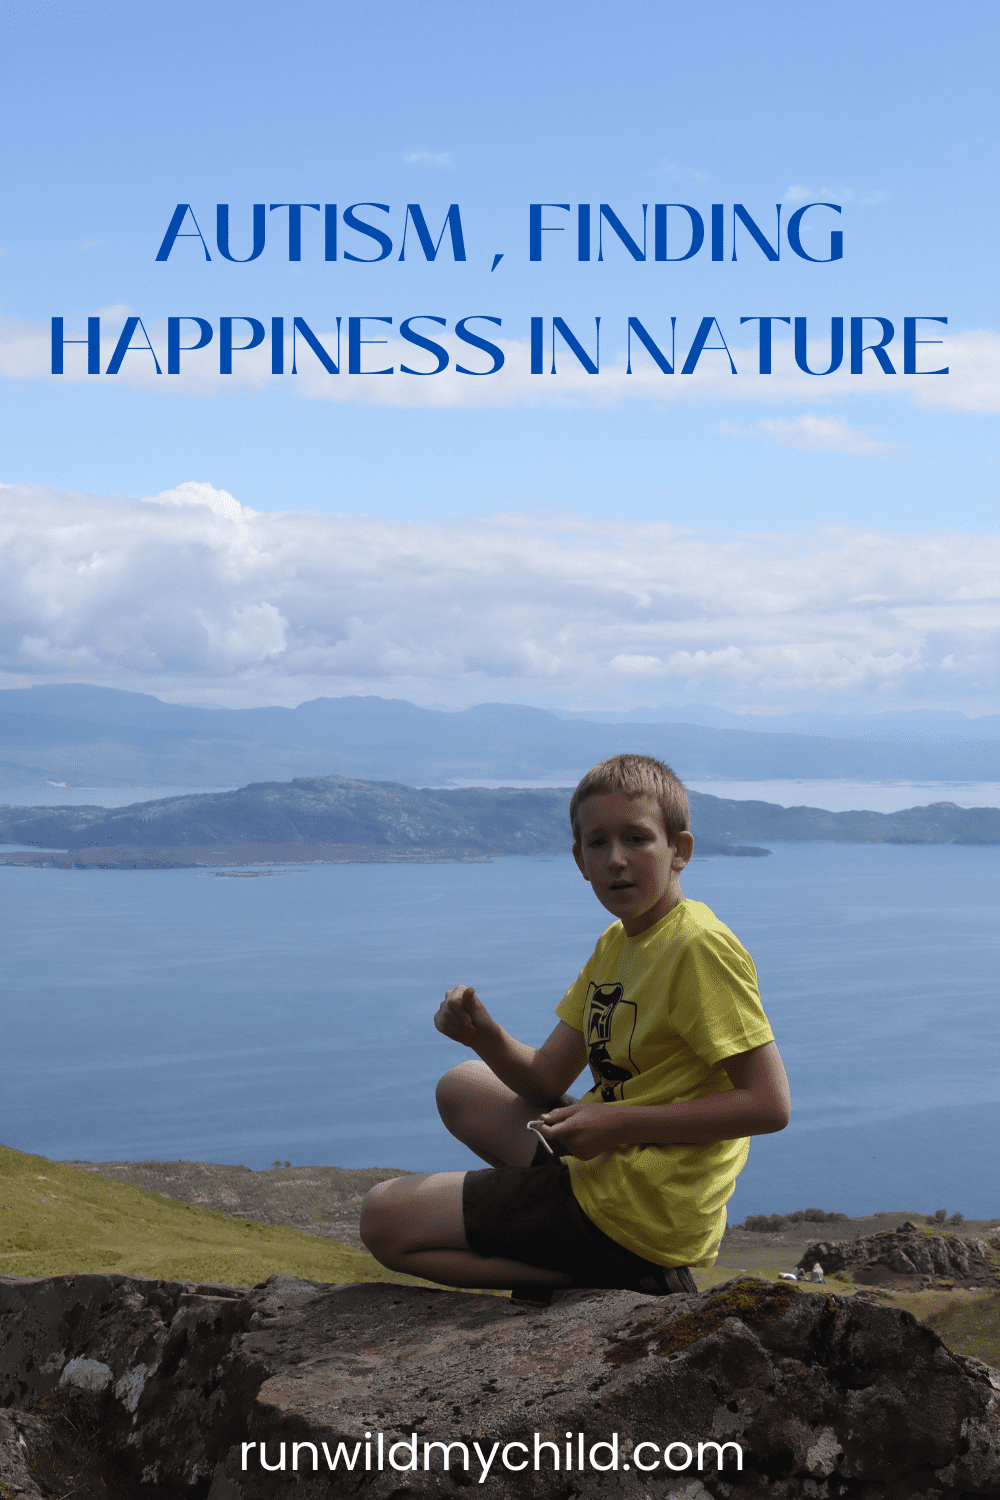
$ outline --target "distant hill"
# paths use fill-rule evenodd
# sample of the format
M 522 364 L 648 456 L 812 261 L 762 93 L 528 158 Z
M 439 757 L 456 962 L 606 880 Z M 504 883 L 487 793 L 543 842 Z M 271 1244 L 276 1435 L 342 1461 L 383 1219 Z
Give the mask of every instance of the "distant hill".
M 495 854 L 548 852 L 569 845 L 568 790 L 422 790 L 395 783 L 360 781 L 335 776 L 253 784 L 232 792 L 176 797 L 109 810 L 97 807 L 23 809 L 0 807 L 0 841 L 72 849 L 89 849 L 118 846 L 172 848 L 244 844 L 289 846 L 294 844 L 461 849 Z
M 299 845 L 309 852 L 349 845 L 353 850 L 452 851 L 461 856 L 549 853 L 569 850 L 571 839 L 568 815 L 571 789 L 485 789 L 427 790 L 394 783 L 359 781 L 336 776 L 251 785 L 232 792 L 181 796 L 109 810 L 93 806 L 29 808 L 0 806 L 0 842 L 70 850 L 209 849 L 214 845 L 281 849 L 286 855 Z M 763 854 L 768 851 L 744 848 L 728 834 L 701 840 L 701 853 Z
M 569 849 L 569 788 L 423 790 L 396 783 L 355 780 L 337 776 L 248 785 L 236 791 L 173 797 L 109 810 L 93 806 L 29 808 L 0 806 L 0 842 L 72 850 L 209 848 L 213 846 L 347 846 L 403 850 L 431 849 L 490 855 L 563 851 Z M 763 802 L 744 802 L 691 793 L 692 827 L 702 853 L 759 853 L 752 841 L 789 841 L 1000 844 L 1000 809 L 964 809 L 945 803 L 888 814 L 869 812 L 832 813 L 814 808 L 785 808 Z
M 886 814 L 861 810 L 835 813 L 811 807 L 785 807 L 761 801 L 735 801 L 692 792 L 690 796 L 692 829 L 717 839 L 760 840 L 767 843 L 788 842 L 817 842 L 919 844 L 1000 844 L 1000 808 L 989 807 L 965 809 L 947 801 Z
M 151 696 L 79 684 L 0 691 L 0 784 L 18 788 L 52 780 L 72 786 L 216 786 L 327 775 L 333 770 L 348 777 L 427 786 L 467 781 L 537 781 L 572 785 L 592 763 L 625 750 L 664 758 L 684 779 L 820 779 L 1000 780 L 1000 742 L 993 738 L 924 743 L 813 735 L 678 723 L 605 723 L 573 719 L 525 706 L 486 703 L 454 714 L 376 697 L 320 698 L 294 708 L 214 709 L 166 704 Z
M 736 712 L 702 704 L 688 704 L 627 710 L 558 711 L 560 718 L 625 725 L 682 723 L 771 734 L 786 733 L 829 738 L 916 744 L 1000 739 L 1000 715 L 994 714 L 972 718 L 962 713 L 936 710 L 895 710 L 872 715 L 815 711 L 781 713 L 771 715 Z

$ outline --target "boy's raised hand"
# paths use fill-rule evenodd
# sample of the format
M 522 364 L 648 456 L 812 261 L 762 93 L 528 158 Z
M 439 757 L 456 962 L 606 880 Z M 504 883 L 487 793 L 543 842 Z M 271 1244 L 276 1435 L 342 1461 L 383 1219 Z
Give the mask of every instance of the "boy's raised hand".
M 459 985 L 446 992 L 445 998 L 434 1017 L 435 1028 L 449 1038 L 473 1048 L 477 1040 L 482 1040 L 482 1033 L 485 1028 L 494 1024 L 486 1008 L 478 998 L 473 988 L 467 985 Z

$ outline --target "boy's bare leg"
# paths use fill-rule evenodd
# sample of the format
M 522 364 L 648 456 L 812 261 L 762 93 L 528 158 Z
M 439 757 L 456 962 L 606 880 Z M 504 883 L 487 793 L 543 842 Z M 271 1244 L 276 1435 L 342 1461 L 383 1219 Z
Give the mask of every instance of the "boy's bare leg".
M 482 1060 L 476 1059 L 461 1063 L 444 1075 L 437 1086 L 437 1102 L 440 1115 L 448 1130 L 491 1166 L 526 1166 L 531 1164 L 539 1139 L 526 1128 L 528 1121 L 535 1120 L 546 1106 L 529 1103 L 502 1083 Z
M 463 1172 L 396 1178 L 378 1184 L 367 1194 L 361 1214 L 361 1239 L 375 1258 L 388 1268 L 451 1286 L 477 1288 L 508 1288 L 525 1284 L 568 1286 L 572 1281 L 568 1273 L 540 1268 L 505 1258 L 481 1256 L 471 1249 L 465 1236 L 462 1208 Z
M 377 1185 L 366 1197 L 361 1216 L 361 1239 L 372 1254 L 386 1267 L 452 1286 L 508 1288 L 525 1284 L 569 1286 L 570 1274 L 500 1257 L 483 1257 L 471 1249 L 465 1235 L 462 1202 L 463 1172 L 454 1172 L 392 1179 Z M 545 1106 L 530 1103 L 503 1084 L 483 1061 L 477 1059 L 460 1063 L 442 1078 L 437 1089 L 438 1109 L 448 1130 L 491 1166 L 529 1166 L 535 1153 L 538 1138 L 525 1128 Z

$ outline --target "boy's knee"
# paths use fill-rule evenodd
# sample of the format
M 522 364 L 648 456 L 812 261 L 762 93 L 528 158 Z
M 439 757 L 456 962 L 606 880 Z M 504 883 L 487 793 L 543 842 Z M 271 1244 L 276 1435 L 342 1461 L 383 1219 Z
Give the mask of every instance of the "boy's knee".
M 476 1078 L 483 1065 L 468 1061 L 460 1064 L 450 1070 L 439 1081 L 436 1088 L 436 1102 L 440 1116 L 446 1125 L 466 1109 L 473 1099 L 476 1091 Z
M 360 1214 L 359 1233 L 363 1244 L 375 1258 L 381 1260 L 383 1254 L 389 1253 L 392 1247 L 392 1230 L 394 1216 L 391 1211 L 386 1190 L 387 1184 L 381 1183 L 375 1185 L 364 1198 Z

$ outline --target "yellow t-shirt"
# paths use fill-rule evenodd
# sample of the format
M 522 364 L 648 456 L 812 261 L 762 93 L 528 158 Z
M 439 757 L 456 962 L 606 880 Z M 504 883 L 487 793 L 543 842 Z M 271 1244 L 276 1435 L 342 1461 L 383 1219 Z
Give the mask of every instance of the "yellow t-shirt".
M 703 903 L 685 900 L 651 928 L 631 939 L 617 921 L 600 937 L 594 953 L 557 1008 L 560 1018 L 584 1034 L 595 1084 L 584 1098 L 627 1106 L 681 1102 L 730 1090 L 732 1086 L 721 1061 L 774 1040 L 761 1004 L 753 961 L 734 935 Z M 567 1157 L 574 1195 L 586 1215 L 616 1242 L 656 1264 L 708 1266 L 714 1262 L 726 1223 L 725 1207 L 748 1156 L 748 1137 L 703 1145 L 643 1145 L 619 1147 L 586 1161 Z

